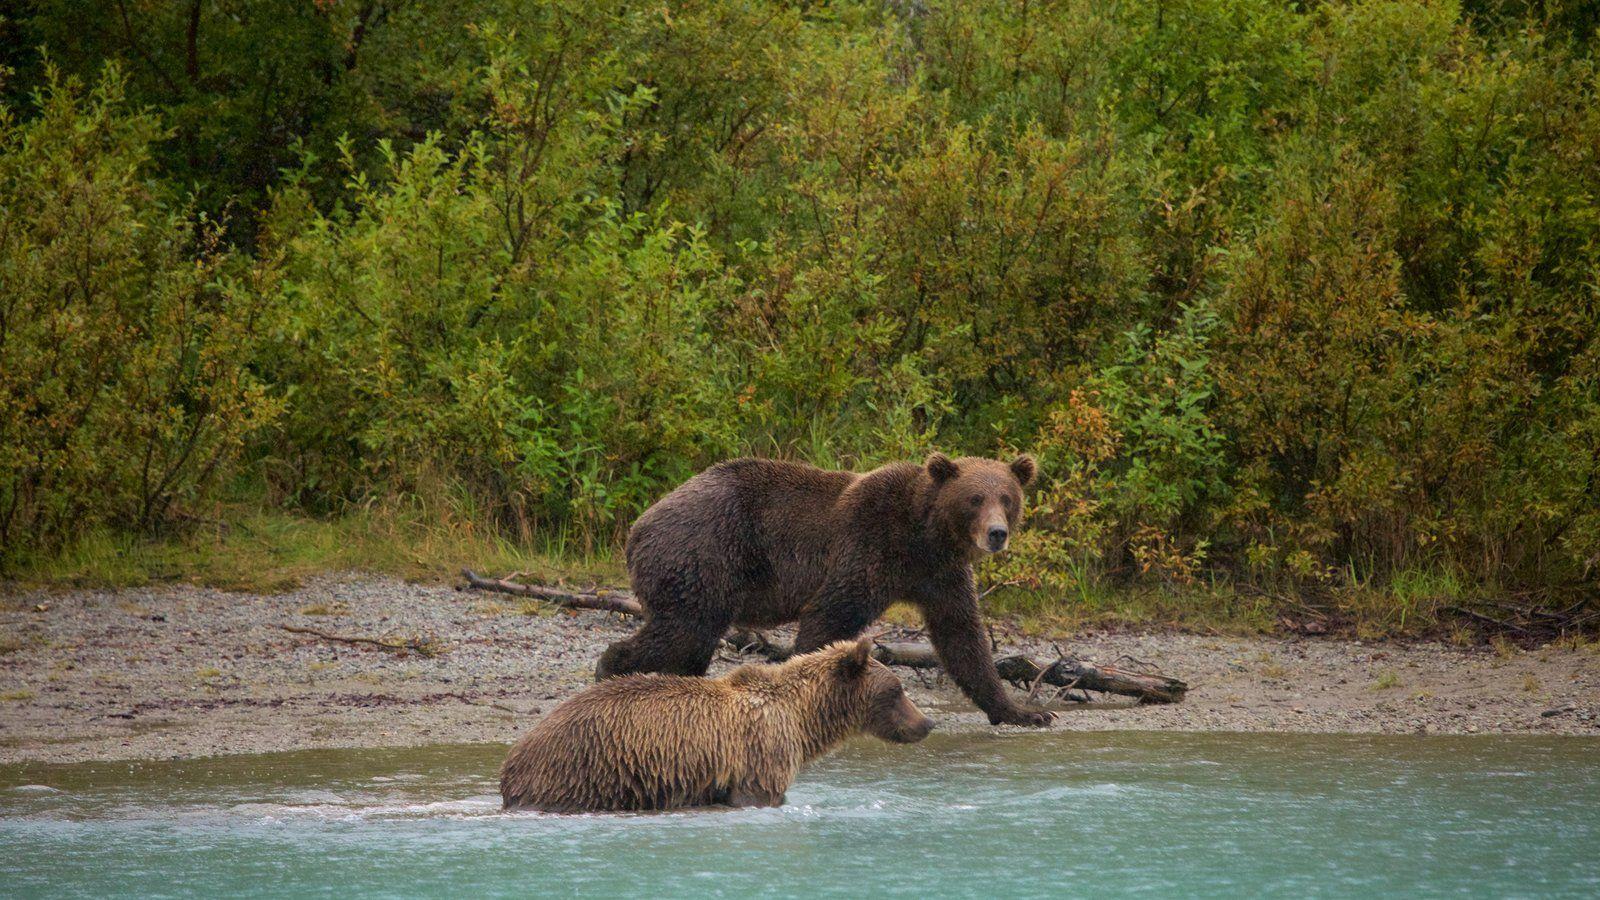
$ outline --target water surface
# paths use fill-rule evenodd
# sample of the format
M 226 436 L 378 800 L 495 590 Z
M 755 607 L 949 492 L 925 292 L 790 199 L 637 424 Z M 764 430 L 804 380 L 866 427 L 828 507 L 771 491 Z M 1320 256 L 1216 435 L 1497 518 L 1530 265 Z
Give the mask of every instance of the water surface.
M 1600 895 L 1600 740 L 1588 738 L 1119 734 L 937 735 L 909 749 L 858 740 L 804 772 L 784 808 L 625 816 L 500 814 L 494 774 L 503 746 L 458 746 L 403 750 L 302 752 L 193 761 L 0 767 L 0 895 L 157 896 L 281 895 L 412 896 L 473 894 L 685 897 L 767 895 L 867 896 L 1258 895 L 1370 896 L 1381 893 L 1482 896 Z

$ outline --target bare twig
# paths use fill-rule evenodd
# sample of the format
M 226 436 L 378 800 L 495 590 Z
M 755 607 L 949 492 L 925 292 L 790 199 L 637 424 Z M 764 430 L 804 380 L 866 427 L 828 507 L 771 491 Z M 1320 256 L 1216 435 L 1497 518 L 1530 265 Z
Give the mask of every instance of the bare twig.
M 1036 701 L 1039 689 L 1043 681 L 1044 677 L 1049 672 L 1049 667 L 1044 667 L 1039 670 L 1039 675 L 1034 679 L 1029 688 L 1028 694 L 1028 698 L 1030 702 Z
M 338 635 L 307 627 L 288 625 L 278 625 L 282 629 L 292 633 L 308 635 L 330 641 L 354 645 L 369 645 L 393 652 L 413 652 L 429 657 L 438 655 L 442 650 L 438 643 L 428 638 L 376 638 Z
M 1021 579 L 1014 579 L 990 585 L 978 594 L 977 600 L 981 601 L 991 594 L 997 591 L 1005 588 L 1018 586 L 1023 583 Z
M 1122 654 L 1112 661 L 1113 666 L 1126 661 L 1133 667 L 1142 672 L 1158 672 L 1157 667 L 1148 662 L 1128 654 Z
M 1494 618 L 1459 605 L 1448 605 L 1445 609 L 1461 613 L 1502 629 L 1513 630 L 1522 634 L 1529 634 L 1527 629 L 1514 623 Z

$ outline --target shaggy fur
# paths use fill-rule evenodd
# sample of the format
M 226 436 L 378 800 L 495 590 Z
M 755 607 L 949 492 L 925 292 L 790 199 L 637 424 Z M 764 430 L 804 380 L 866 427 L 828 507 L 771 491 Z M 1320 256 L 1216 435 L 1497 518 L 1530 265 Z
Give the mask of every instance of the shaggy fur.
M 713 805 L 778 806 L 802 765 L 863 730 L 888 741 L 915 742 L 926 736 L 933 723 L 912 704 L 896 676 L 870 656 L 871 641 L 864 638 L 793 658 L 781 665 L 746 665 L 716 680 L 662 675 L 637 675 L 599 683 L 560 706 L 513 747 L 501 770 L 501 788 L 505 807 L 560 812 L 654 810 Z
M 1022 512 L 1022 489 L 1034 478 L 1033 458 L 1024 455 L 1009 463 L 980 458 L 951 459 L 934 453 L 923 466 L 898 462 L 864 474 L 823 470 L 802 464 L 758 459 L 726 461 L 694 477 L 647 510 L 631 528 L 625 552 L 633 588 L 648 618 L 639 633 L 608 648 L 597 668 L 597 678 L 640 672 L 703 675 L 720 638 L 731 624 L 762 627 L 799 620 L 797 650 L 802 652 L 859 634 L 897 599 L 919 606 L 945 670 L 994 723 L 1046 725 L 1051 714 L 1012 702 L 997 676 L 979 614 L 971 562 L 983 554 L 1003 549 Z

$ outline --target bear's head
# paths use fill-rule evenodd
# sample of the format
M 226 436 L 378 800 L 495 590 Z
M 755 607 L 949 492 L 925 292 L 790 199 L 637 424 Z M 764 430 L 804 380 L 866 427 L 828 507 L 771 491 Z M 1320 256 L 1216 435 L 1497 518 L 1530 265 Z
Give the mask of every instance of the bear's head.
M 926 737 L 935 724 L 909 699 L 899 678 L 885 665 L 872 657 L 873 638 L 864 636 L 855 641 L 841 641 L 822 651 L 833 657 L 839 677 L 844 680 L 850 700 L 849 707 L 860 715 L 859 725 L 864 732 L 883 740 L 898 743 L 914 743 Z
M 1032 456 L 1024 454 L 1007 463 L 987 458 L 968 457 L 952 460 L 941 453 L 934 453 L 926 460 L 925 467 L 935 491 L 929 510 L 929 516 L 955 540 L 966 545 L 974 556 L 1005 550 L 1022 512 L 1023 490 L 1034 478 L 1036 467 Z

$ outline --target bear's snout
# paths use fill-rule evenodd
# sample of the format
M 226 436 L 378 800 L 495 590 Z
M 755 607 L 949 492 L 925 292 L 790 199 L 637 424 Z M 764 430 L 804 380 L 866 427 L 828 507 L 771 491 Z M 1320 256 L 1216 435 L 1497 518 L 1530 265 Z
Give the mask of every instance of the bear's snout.
M 992 553 L 1005 549 L 1008 539 L 1009 533 L 1006 527 L 998 525 L 992 525 L 987 532 L 987 550 Z
M 893 740 L 900 743 L 913 743 L 924 740 L 934 727 L 933 719 L 919 712 L 919 719 L 903 727 Z
M 893 727 L 878 735 L 882 738 L 894 743 L 909 744 L 919 742 L 928 736 L 934 727 L 934 721 L 918 709 L 914 718 L 903 719 L 894 723 Z
M 896 743 L 913 743 L 923 740 L 935 726 L 933 720 L 920 710 L 902 690 L 891 700 L 887 697 L 880 698 L 866 730 L 881 739 Z

